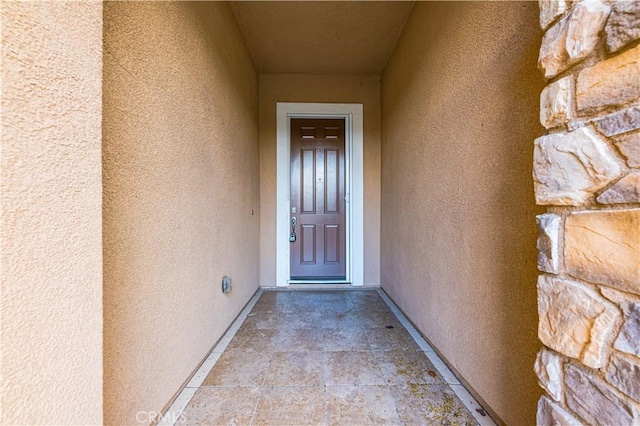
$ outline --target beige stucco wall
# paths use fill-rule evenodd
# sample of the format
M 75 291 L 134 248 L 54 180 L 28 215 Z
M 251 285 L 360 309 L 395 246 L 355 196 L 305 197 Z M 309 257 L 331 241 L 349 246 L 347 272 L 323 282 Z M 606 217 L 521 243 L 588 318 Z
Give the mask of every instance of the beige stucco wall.
M 300 74 L 261 74 L 260 79 L 260 194 L 261 198 L 260 281 L 262 286 L 275 286 L 276 249 L 276 102 L 323 103 L 362 103 L 364 112 L 363 124 L 364 128 L 364 250 L 364 285 L 379 285 L 380 228 L 380 84 L 378 76 L 305 75 Z
M 539 344 L 537 340 L 535 214 L 540 211 L 535 205 L 531 172 L 533 141 L 542 130 L 538 123 L 538 96 L 544 84 L 535 67 L 541 35 L 538 24 L 538 5 L 534 2 L 475 2 L 425 3 L 417 2 L 382 78 L 382 221 L 381 285 L 460 374 L 507 424 L 533 424 L 539 391 L 532 367 Z
M 111 2 L 104 5 L 104 198 L 105 422 L 113 424 L 130 424 L 146 420 L 148 411 L 158 412 L 175 394 L 259 286 L 259 216 L 258 76 L 227 3 L 218 2 L 196 3 L 170 2 Z M 233 289 L 227 296 L 221 293 L 221 277 L 231 276 Z
M 1 75 L 1 214 L 0 247 L 1 254 L 0 331 L 0 424 L 100 424 L 102 420 L 102 313 L 101 152 L 102 3 L 98 2 L 4 2 L 0 3 L 2 27 Z

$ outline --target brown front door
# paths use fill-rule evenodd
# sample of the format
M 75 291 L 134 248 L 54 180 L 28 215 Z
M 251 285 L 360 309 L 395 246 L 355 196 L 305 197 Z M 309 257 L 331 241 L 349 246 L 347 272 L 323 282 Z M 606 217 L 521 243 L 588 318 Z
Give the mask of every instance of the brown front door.
M 292 279 L 309 280 L 344 280 L 346 275 L 345 188 L 345 119 L 291 119 L 291 172 L 290 223 L 292 223 L 290 270 Z

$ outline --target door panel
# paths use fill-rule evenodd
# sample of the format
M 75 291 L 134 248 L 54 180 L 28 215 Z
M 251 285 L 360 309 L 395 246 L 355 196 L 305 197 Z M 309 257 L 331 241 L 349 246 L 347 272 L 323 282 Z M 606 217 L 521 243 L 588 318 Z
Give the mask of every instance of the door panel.
M 325 205 L 324 213 L 339 213 L 339 197 L 340 193 L 339 186 L 340 179 L 339 166 L 339 150 L 327 149 L 325 152 Z
M 315 168 L 316 156 L 315 150 L 307 149 L 301 149 L 301 180 L 302 198 L 301 202 L 302 208 L 302 212 L 309 214 L 314 214 L 316 205 L 315 174 Z
M 300 226 L 301 230 L 301 235 L 300 248 L 301 252 L 300 261 L 302 264 L 307 263 L 316 264 L 316 226 L 314 225 L 305 224 Z
M 291 170 L 290 219 L 296 217 L 296 240 L 291 242 L 291 253 L 290 266 L 292 279 L 346 279 L 345 174 L 345 128 L 343 119 L 291 119 Z
M 328 263 L 335 263 L 339 262 L 340 254 L 341 253 L 340 246 L 341 239 L 340 238 L 340 227 L 337 225 L 326 225 L 324 234 L 325 236 L 325 241 L 324 245 L 325 249 L 325 261 Z

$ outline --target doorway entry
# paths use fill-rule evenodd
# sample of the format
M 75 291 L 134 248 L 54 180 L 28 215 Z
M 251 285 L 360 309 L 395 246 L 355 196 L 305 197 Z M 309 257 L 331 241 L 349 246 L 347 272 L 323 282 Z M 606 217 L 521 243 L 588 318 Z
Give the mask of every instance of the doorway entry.
M 362 104 L 342 104 L 292 103 L 278 102 L 277 107 L 277 172 L 276 245 L 276 286 L 286 286 L 293 283 L 347 283 L 355 286 L 364 285 L 364 211 L 363 114 Z
M 292 280 L 346 281 L 346 226 L 345 157 L 345 119 L 327 119 L 293 118 L 291 122 L 290 134 L 291 144 L 290 167 L 290 220 L 291 224 L 290 243 L 290 274 Z

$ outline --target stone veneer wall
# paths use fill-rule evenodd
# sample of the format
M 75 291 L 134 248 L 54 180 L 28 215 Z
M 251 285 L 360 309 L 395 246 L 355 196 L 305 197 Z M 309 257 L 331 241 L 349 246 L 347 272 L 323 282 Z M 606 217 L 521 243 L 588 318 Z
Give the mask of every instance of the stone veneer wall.
M 635 1 L 544 1 L 540 2 L 540 24 L 545 31 L 538 64 L 549 82 L 541 95 L 540 121 L 549 132 L 535 141 L 534 162 L 535 193 L 538 204 L 548 206 L 548 212 L 539 216 L 538 267 L 543 272 L 538 281 L 539 338 L 545 346 L 539 353 L 535 366 L 540 385 L 547 393 L 538 401 L 537 424 L 593 424 L 624 425 L 640 423 L 640 18 L 640 3 Z

